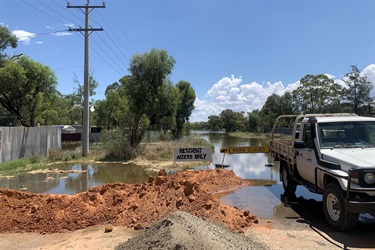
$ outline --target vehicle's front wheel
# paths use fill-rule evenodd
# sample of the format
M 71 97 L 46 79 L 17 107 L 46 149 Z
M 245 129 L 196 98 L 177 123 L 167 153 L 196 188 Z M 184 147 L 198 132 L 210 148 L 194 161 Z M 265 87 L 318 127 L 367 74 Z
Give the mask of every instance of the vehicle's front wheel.
M 349 231 L 355 227 L 358 218 L 358 214 L 348 212 L 345 208 L 345 198 L 344 193 L 339 184 L 340 183 L 329 183 L 325 189 L 323 195 L 323 208 L 326 220 L 331 227 L 339 231 Z
M 284 189 L 287 194 L 294 194 L 296 190 L 297 184 L 297 182 L 291 178 L 290 174 L 289 173 L 287 163 L 284 161 L 280 161 L 280 178 Z

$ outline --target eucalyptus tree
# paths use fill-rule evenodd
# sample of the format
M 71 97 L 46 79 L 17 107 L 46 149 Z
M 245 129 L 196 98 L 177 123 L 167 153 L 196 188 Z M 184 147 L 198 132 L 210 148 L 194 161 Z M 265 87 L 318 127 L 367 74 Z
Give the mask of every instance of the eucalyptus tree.
M 183 130 L 184 124 L 188 121 L 191 114 L 194 109 L 194 104 L 196 97 L 196 95 L 194 89 L 192 88 L 190 83 L 186 81 L 179 81 L 181 82 L 177 83 L 176 87 L 178 91 L 178 101 L 176 115 L 176 124 L 174 129 L 173 130 L 173 134 L 175 138 L 181 138 L 183 135 Z
M 279 104 L 280 104 L 280 100 L 281 98 L 280 96 L 276 94 L 271 94 L 267 99 L 261 110 L 259 112 L 260 121 L 260 125 L 262 132 L 267 132 L 272 126 L 275 120 L 279 115 L 283 114 L 282 109 Z
M 18 59 L 6 61 L 3 67 L 0 67 L 0 104 L 12 114 L 15 115 L 22 125 L 27 127 L 36 125 L 35 124 L 36 111 L 42 95 L 49 95 L 55 93 L 57 82 L 54 72 L 46 66 L 34 61 L 27 57 L 24 56 Z
M 0 67 L 2 67 L 7 60 L 11 58 L 16 58 L 20 56 L 21 55 L 15 55 L 12 57 L 8 56 L 4 51 L 8 48 L 10 47 L 12 48 L 16 48 L 18 40 L 16 36 L 9 31 L 5 26 L 1 25 L 0 26 Z
M 68 99 L 58 91 L 54 91 L 56 92 L 49 95 L 40 94 L 40 99 L 37 107 L 35 120 L 35 124 L 45 125 L 70 124 L 74 124 L 75 118 L 71 119 L 74 112 L 72 112 L 72 107 Z
M 371 90 L 373 89 L 373 85 L 367 79 L 367 77 L 361 76 L 357 66 L 353 65 L 351 67 L 352 71 L 345 75 L 344 81 L 347 85 L 344 89 L 344 96 L 347 102 L 354 107 L 354 113 L 358 114 L 359 110 L 357 109 L 361 106 L 367 105 L 374 99 L 370 95 Z
M 135 148 L 140 142 L 148 128 L 150 122 L 150 118 L 155 111 L 154 108 L 154 104 L 158 102 L 158 98 L 165 89 L 163 86 L 166 82 L 167 76 L 171 74 L 175 61 L 174 57 L 169 56 L 166 50 L 162 50 L 152 49 L 151 51 L 140 55 L 138 54 L 131 58 L 129 70 L 131 74 L 119 80 L 123 84 L 128 105 L 129 110 L 132 115 L 130 118 L 131 120 L 129 127 L 131 131 L 130 140 L 130 145 Z
M 125 118 L 128 114 L 127 106 L 127 102 L 123 87 L 116 82 L 107 87 L 105 93 L 105 99 L 96 101 L 94 105 L 94 118 L 96 125 L 108 128 L 112 127 L 118 127 L 123 128 L 127 126 Z
M 337 99 L 340 95 L 341 91 L 341 87 L 335 81 L 324 74 L 314 75 L 309 74 L 300 79 L 300 86 L 295 90 L 292 93 L 296 103 L 300 107 L 300 111 L 306 113 L 323 113 L 325 106 L 333 104 Z
M 172 81 L 166 79 L 163 84 L 159 88 L 158 95 L 153 104 L 150 108 L 150 110 L 147 115 L 150 121 L 150 128 L 154 130 L 160 131 L 164 131 L 173 130 L 176 125 L 176 113 L 179 106 L 180 105 L 179 100 L 180 93 L 178 88 L 173 85 Z
M 247 126 L 247 120 L 244 116 L 244 112 L 236 112 L 230 109 L 226 109 L 220 113 L 220 117 L 223 123 L 223 128 L 227 131 L 225 132 L 245 131 L 245 130 Z
M 258 130 L 260 126 L 260 117 L 257 113 L 251 112 L 249 112 L 248 115 L 248 131 L 254 133 L 258 132 Z
M 208 117 L 208 123 L 207 121 L 208 127 L 208 129 L 212 131 L 217 131 L 222 129 L 223 127 L 223 123 L 220 117 L 221 116 L 214 115 L 212 115 Z

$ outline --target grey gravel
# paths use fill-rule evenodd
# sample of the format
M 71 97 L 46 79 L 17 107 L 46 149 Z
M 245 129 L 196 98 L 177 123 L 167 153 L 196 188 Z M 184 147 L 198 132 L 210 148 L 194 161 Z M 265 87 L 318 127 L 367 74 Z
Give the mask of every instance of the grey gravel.
M 150 228 L 135 236 L 124 243 L 116 247 L 117 250 L 123 249 L 132 250 L 141 250 L 146 249 L 159 250 L 191 250 L 189 249 L 200 250 L 212 249 L 219 250 L 240 250 L 255 249 L 260 250 L 265 249 L 269 249 L 248 236 L 237 234 L 222 226 L 208 220 L 201 219 L 186 212 L 179 211 L 169 215 L 169 216 L 155 224 Z

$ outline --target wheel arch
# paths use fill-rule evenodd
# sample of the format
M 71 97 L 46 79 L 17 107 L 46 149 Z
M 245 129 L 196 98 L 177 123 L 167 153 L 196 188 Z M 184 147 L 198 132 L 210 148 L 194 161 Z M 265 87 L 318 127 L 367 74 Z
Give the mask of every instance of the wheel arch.
M 324 175 L 323 181 L 324 185 L 323 190 L 328 184 L 333 183 L 338 183 L 342 190 L 345 191 L 346 191 L 346 189 L 347 181 L 341 178 L 338 178 L 326 173 Z

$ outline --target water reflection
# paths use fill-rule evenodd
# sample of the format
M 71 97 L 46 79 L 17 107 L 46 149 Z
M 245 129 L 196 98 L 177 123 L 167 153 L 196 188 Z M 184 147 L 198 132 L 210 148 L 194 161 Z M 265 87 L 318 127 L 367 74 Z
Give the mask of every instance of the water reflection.
M 141 167 L 130 164 L 76 164 L 72 165 L 64 165 L 54 166 L 58 171 L 55 170 L 48 172 L 33 174 L 22 174 L 9 179 L 0 179 L 0 188 L 10 188 L 14 189 L 25 190 L 29 192 L 38 193 L 63 194 L 74 194 L 85 191 L 94 186 L 115 182 L 132 183 L 142 183 L 148 180 L 148 176 L 154 176 L 155 172 L 147 171 Z
M 229 170 L 233 170 L 236 175 L 245 179 L 257 179 L 278 180 L 279 178 L 278 166 L 271 168 L 265 166 L 268 164 L 269 153 L 231 154 L 226 154 L 220 153 L 220 148 L 250 146 L 270 145 L 268 140 L 251 138 L 241 138 L 228 135 L 224 133 L 215 133 L 211 132 L 197 131 L 200 136 L 215 146 L 215 151 L 213 154 L 213 162 L 221 164 L 224 157 L 224 164 L 230 164 Z M 212 164 L 209 168 L 215 168 Z
M 248 210 L 260 217 L 265 218 L 273 218 L 278 206 L 284 206 L 280 198 L 284 191 L 279 178 L 279 164 L 272 167 L 266 167 L 269 162 L 269 153 L 250 153 L 246 154 L 225 154 L 224 163 L 230 165 L 228 169 L 233 170 L 236 175 L 242 178 L 252 180 L 256 186 L 249 186 L 235 191 L 220 199 L 224 203 L 235 206 L 241 209 Z M 213 157 L 215 163 L 221 163 L 224 155 L 220 152 L 220 148 L 233 147 L 269 145 L 269 140 L 256 139 L 254 138 L 249 139 L 230 136 L 224 133 L 206 133 L 200 130 L 199 135 L 215 146 L 215 151 Z M 310 192 L 302 186 L 298 186 L 296 193 L 297 197 L 304 197 L 318 201 L 322 199 L 321 195 L 314 194 Z M 215 168 L 212 164 L 209 168 Z

